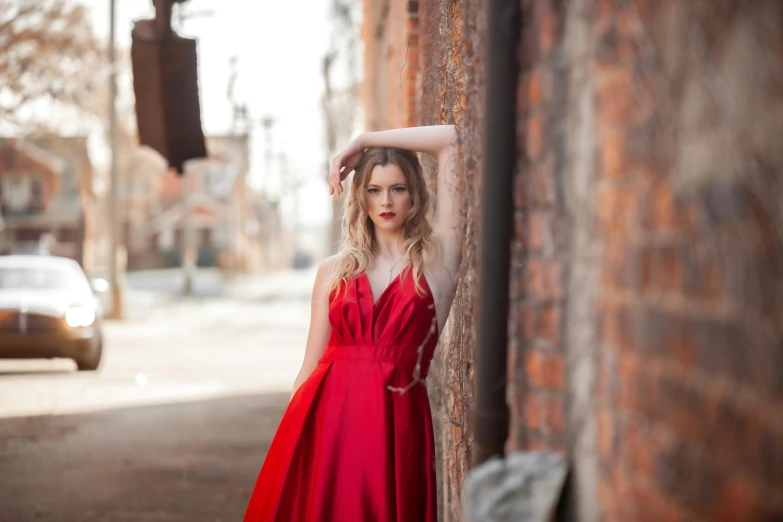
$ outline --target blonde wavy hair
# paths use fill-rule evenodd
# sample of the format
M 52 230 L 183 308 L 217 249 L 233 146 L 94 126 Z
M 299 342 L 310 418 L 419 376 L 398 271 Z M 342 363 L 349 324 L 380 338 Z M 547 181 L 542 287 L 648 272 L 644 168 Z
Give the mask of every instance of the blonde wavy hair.
M 415 152 L 402 149 L 385 147 L 373 147 L 365 150 L 355 168 L 348 195 L 343 206 L 342 221 L 342 242 L 340 251 L 336 259 L 332 279 L 329 286 L 329 294 L 340 286 L 341 282 L 347 282 L 356 277 L 370 266 L 376 254 L 376 242 L 373 223 L 369 215 L 365 188 L 369 184 L 372 172 L 375 167 L 393 164 L 399 167 L 404 174 L 412 200 L 412 205 L 404 223 L 402 232 L 404 240 L 402 249 L 404 264 L 399 278 L 412 269 L 417 292 L 422 296 L 424 291 L 419 281 L 424 270 L 426 256 L 433 254 L 432 227 L 430 220 L 431 205 L 430 196 L 418 157 Z

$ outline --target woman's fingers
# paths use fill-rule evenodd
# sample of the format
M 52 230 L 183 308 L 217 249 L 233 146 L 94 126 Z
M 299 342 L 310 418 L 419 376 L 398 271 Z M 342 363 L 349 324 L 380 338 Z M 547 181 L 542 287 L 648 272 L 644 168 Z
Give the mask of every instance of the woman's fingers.
M 341 160 L 340 156 L 335 156 L 332 161 L 330 171 L 328 178 L 328 181 L 330 189 L 330 195 L 333 195 L 338 190 L 339 178 L 339 172 Z
M 354 152 L 349 154 L 346 153 L 346 149 L 332 159 L 328 181 L 330 189 L 330 195 L 334 194 L 338 195 L 342 194 L 343 190 L 342 182 L 350 173 L 355 167 L 361 156 L 361 151 Z
M 333 158 L 329 175 L 330 195 L 340 195 L 343 191 L 342 182 L 342 175 L 345 159 L 344 154 L 339 154 Z

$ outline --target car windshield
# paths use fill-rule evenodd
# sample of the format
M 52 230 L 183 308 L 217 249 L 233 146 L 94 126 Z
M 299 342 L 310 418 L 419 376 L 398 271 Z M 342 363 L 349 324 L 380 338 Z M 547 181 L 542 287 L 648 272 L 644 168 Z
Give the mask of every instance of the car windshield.
M 87 281 L 77 273 L 64 267 L 0 267 L 0 290 L 85 290 L 89 288 Z

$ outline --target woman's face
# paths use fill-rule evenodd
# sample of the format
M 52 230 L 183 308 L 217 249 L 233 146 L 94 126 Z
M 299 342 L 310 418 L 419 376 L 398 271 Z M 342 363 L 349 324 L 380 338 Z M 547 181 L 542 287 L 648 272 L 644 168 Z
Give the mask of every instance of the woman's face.
M 402 227 L 412 206 L 412 198 L 405 175 L 397 165 L 391 163 L 387 165 L 376 165 L 372 170 L 369 182 L 365 188 L 369 216 L 377 228 L 390 231 L 397 231 Z

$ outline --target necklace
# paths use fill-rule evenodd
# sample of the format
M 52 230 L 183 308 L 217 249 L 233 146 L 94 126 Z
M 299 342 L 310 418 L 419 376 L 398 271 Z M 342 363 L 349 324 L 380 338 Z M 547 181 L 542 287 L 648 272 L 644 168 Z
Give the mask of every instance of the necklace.
M 391 283 L 393 270 L 400 258 L 401 258 L 402 254 L 401 253 L 391 266 L 390 264 L 378 254 L 375 255 L 380 259 L 388 266 L 389 266 L 389 276 L 388 283 Z

